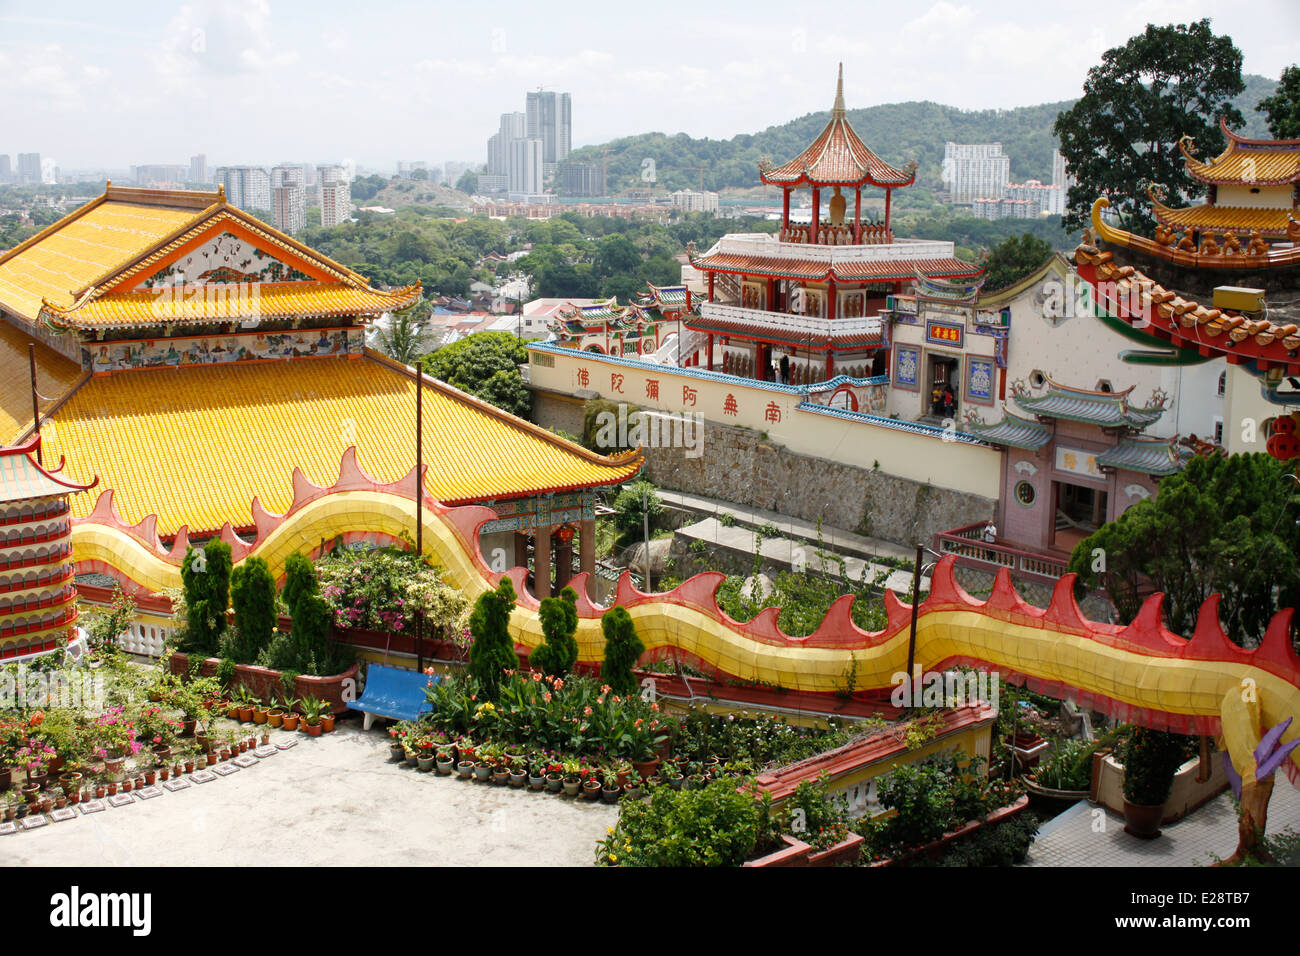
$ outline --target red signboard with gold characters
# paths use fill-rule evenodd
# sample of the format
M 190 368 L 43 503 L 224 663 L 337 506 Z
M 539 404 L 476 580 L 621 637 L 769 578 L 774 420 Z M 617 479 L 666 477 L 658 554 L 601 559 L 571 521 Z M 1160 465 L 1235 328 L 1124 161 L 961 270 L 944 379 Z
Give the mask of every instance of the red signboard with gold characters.
M 927 343 L 945 345 L 959 348 L 963 346 L 964 331 L 963 326 L 934 321 L 929 321 L 926 328 L 926 339 Z

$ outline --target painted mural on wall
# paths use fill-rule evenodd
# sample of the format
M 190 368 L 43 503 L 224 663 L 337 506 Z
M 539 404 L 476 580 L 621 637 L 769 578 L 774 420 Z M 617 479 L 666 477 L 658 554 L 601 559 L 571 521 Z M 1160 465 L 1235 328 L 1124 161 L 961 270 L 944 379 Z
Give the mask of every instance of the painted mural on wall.
M 179 284 L 192 285 L 207 283 L 252 283 L 312 281 L 312 277 L 247 241 L 228 233 L 223 233 L 140 282 L 135 291 L 142 291 Z
M 365 331 L 357 327 L 332 329 L 294 330 L 278 333 L 255 333 L 199 337 L 184 337 L 91 344 L 82 348 L 82 367 L 97 373 L 156 367 L 169 367 L 286 359 L 362 353 Z

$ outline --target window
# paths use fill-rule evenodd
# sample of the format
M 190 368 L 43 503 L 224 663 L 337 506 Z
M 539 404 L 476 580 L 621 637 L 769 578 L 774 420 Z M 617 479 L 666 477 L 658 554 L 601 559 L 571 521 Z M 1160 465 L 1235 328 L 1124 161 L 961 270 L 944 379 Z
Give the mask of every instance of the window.
M 1113 388 L 1111 382 L 1105 379 L 1102 379 L 1097 383 L 1096 390 L 1100 392 L 1107 393 L 1113 392 Z
M 1036 498 L 1036 492 L 1033 485 L 1030 482 L 1022 480 L 1015 487 L 1014 492 L 1016 500 L 1022 505 L 1028 507 L 1033 505 Z
M 1214 422 L 1214 427 L 1213 431 L 1214 437 L 1214 443 L 1219 446 L 1222 446 L 1224 429 L 1223 420 L 1220 418 L 1216 418 Z
M 1046 375 L 1040 370 L 1034 370 L 1029 377 L 1029 381 L 1032 387 L 1037 388 L 1041 388 L 1046 382 Z
M 1221 372 L 1218 378 L 1217 387 L 1217 395 L 1222 398 L 1226 393 L 1226 370 Z

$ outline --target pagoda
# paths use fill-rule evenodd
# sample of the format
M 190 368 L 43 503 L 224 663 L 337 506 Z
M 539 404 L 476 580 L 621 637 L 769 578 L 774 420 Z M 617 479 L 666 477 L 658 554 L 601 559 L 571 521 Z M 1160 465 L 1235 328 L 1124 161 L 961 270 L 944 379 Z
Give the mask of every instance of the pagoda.
M 75 627 L 77 590 L 74 581 L 69 496 L 94 486 L 61 477 L 59 468 L 47 469 L 40 463 L 40 440 L 38 436 L 22 444 L 0 448 L 0 660 L 7 663 L 55 651 L 65 642 L 74 649 L 79 645 Z
M 901 169 L 884 162 L 857 136 L 846 116 L 841 65 L 830 120 L 819 136 L 795 158 L 778 166 L 765 161 L 759 165 L 762 182 L 782 189 L 782 216 L 779 234 L 730 234 L 700 256 L 688 245 L 689 263 L 707 277 L 707 301 L 699 302 L 697 314 L 685 314 L 682 322 L 697 335 L 684 338 L 681 363 L 762 380 L 806 384 L 845 375 L 856 377 L 882 375 L 888 367 L 888 329 L 877 314 L 889 295 L 922 278 L 960 279 L 978 276 L 982 270 L 956 258 L 952 242 L 896 239 L 891 228 L 892 191 L 915 183 L 915 162 Z M 884 220 L 876 222 L 863 221 L 862 188 L 884 189 Z M 811 220 L 806 225 L 791 220 L 791 198 L 796 190 L 811 192 Z M 847 207 L 849 190 L 854 202 L 851 219 Z
M 1189 136 L 1178 141 L 1187 174 L 1207 187 L 1206 203 L 1173 209 L 1161 202 L 1157 191 L 1151 192 L 1153 214 L 1162 227 L 1156 237 L 1187 251 L 1204 251 L 1233 244 L 1233 238 L 1263 249 L 1273 242 L 1300 242 L 1300 224 L 1295 217 L 1300 191 L 1300 140 L 1267 140 L 1243 138 L 1230 130 L 1222 118 L 1219 125 L 1229 143 L 1225 151 L 1208 162 L 1201 161 L 1191 152 Z

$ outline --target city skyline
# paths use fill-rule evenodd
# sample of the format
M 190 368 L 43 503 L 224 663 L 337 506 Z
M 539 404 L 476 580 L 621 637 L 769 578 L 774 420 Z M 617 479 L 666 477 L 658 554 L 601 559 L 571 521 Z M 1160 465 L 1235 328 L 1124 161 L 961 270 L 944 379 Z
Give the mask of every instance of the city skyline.
M 483 142 L 494 132 L 503 105 L 537 89 L 569 92 L 583 105 L 572 148 L 650 131 L 718 138 L 753 132 L 829 107 L 836 62 L 845 62 L 845 97 L 851 109 L 911 100 L 931 100 L 964 109 L 1005 108 L 1073 98 L 1102 50 L 1122 43 L 1149 23 L 1188 22 L 1205 15 L 1244 52 L 1243 72 L 1275 77 L 1293 60 L 1300 10 L 1280 0 L 1240 9 L 1225 1 L 1111 3 L 1042 15 L 1040 7 L 1019 0 L 979 3 L 934 2 L 905 17 L 881 3 L 854 12 L 855 21 L 877 23 L 860 38 L 842 28 L 839 7 L 816 0 L 801 7 L 798 22 L 768 3 L 701 10 L 671 1 L 653 16 L 612 9 L 598 19 L 550 16 L 521 4 L 436 10 L 399 2 L 371 12 L 402 29 L 351 32 L 337 27 L 347 10 L 334 0 L 310 6 L 285 0 L 202 0 L 182 5 L 147 0 L 118 15 L 86 2 L 72 2 L 56 17 L 30 16 L 18 5 L 0 0 L 0 83 L 10 92 L 3 152 L 39 152 L 68 170 L 185 163 L 193 154 L 207 154 L 210 165 L 332 161 L 390 170 L 401 157 L 482 162 Z M 636 50 L 725 34 L 729 43 L 715 55 L 686 64 L 619 53 L 634 36 Z M 926 51 L 906 71 L 889 67 L 902 49 Z M 228 123 L 240 124 L 239 148 L 233 151 Z M 281 106 L 287 89 L 299 106 L 287 114 Z

